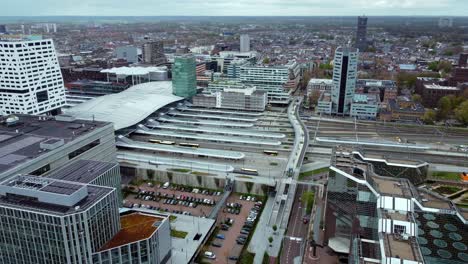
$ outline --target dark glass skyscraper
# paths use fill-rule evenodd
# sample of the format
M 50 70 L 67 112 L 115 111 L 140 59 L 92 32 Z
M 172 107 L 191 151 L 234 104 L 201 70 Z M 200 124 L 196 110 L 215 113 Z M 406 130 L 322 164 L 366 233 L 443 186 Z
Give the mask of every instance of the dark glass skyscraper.
M 358 17 L 357 31 L 355 47 L 358 48 L 360 52 L 363 52 L 367 50 L 367 24 L 368 18 L 363 16 L 364 17 Z

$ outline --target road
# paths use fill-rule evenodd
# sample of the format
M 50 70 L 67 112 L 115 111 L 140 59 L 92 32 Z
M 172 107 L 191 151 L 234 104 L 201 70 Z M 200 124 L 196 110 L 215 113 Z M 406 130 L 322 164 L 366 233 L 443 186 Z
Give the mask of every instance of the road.
M 303 217 L 305 213 L 305 207 L 301 200 L 302 194 L 310 188 L 308 185 L 298 185 L 297 187 L 292 210 L 289 223 L 288 225 L 288 229 L 283 241 L 283 250 L 280 263 L 290 264 L 294 264 L 294 258 L 299 257 L 301 253 L 301 247 L 305 240 L 307 235 L 307 231 L 308 225 L 303 223 Z

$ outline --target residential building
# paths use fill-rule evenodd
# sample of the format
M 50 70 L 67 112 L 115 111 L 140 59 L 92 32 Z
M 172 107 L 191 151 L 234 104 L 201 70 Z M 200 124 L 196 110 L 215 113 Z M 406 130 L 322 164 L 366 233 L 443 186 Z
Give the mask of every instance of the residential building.
M 376 119 L 378 112 L 380 100 L 379 95 L 373 94 L 355 94 L 351 105 L 350 116 L 355 117 L 359 119 Z
M 459 59 L 458 66 L 453 68 L 451 76 L 449 79 L 449 85 L 453 86 L 457 86 L 461 83 L 467 83 L 468 81 L 468 66 L 467 68 L 468 53 L 461 53 Z
M 160 65 L 166 63 L 166 58 L 164 54 L 164 46 L 162 41 L 153 41 L 143 44 L 142 54 L 143 58 L 143 62 L 147 64 Z
M 0 115 L 17 113 L 28 114 L 50 114 L 54 115 L 60 113 L 60 109 L 65 103 L 65 93 L 64 84 L 53 42 L 51 39 L 32 40 L 16 39 L 10 39 L 6 41 L 0 40 L 0 75 Z
M 221 91 L 218 91 L 211 94 L 203 94 L 193 97 L 193 104 L 196 106 L 211 108 L 220 108 L 242 110 L 260 111 L 264 111 L 268 101 L 266 92 L 262 91 L 258 91 L 255 87 L 244 87 L 242 88 L 225 88 Z
M 7 25 L 0 25 L 0 34 L 7 34 L 8 32 L 6 26 Z
M 355 46 L 359 51 L 360 52 L 364 52 L 366 51 L 368 46 L 367 37 L 367 26 L 368 18 L 359 16 L 358 18 L 356 36 L 356 41 Z
M 0 181 L 19 174 L 26 174 L 40 176 L 57 169 L 72 161 L 83 159 L 108 162 L 116 162 L 115 138 L 113 125 L 109 123 L 75 119 L 69 116 L 61 115 L 54 117 L 45 117 L 25 115 L 4 116 L 0 121 L 0 165 Z
M 240 37 L 240 52 L 250 52 L 250 38 L 248 34 L 241 34 Z
M 122 59 L 130 63 L 138 63 L 140 60 L 141 55 L 142 57 L 142 51 L 141 49 L 134 46 L 128 45 L 129 46 L 125 46 L 117 47 L 115 50 L 115 55 L 117 59 Z
M 349 114 L 350 110 L 350 106 L 354 96 L 357 77 L 358 49 L 347 47 L 340 47 L 335 50 L 333 77 L 333 85 L 331 93 L 332 99 L 332 113 L 343 115 Z
M 420 93 L 422 100 L 422 104 L 427 107 L 437 107 L 439 101 L 442 97 L 450 95 L 459 96 L 462 92 L 462 90 L 458 87 L 449 86 L 445 86 L 437 84 L 422 84 L 423 88 L 421 94 Z
M 191 55 L 183 55 L 175 58 L 174 65 L 172 71 L 173 95 L 189 98 L 195 95 L 197 91 L 196 78 L 196 65 L 195 58 Z

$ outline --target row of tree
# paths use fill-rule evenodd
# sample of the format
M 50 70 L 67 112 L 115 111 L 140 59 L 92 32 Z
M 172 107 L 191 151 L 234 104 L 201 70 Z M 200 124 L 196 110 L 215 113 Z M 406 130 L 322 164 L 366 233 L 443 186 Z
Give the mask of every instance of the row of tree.
M 468 98 L 464 96 L 458 96 L 450 95 L 442 97 L 439 101 L 437 109 L 433 110 L 431 109 L 426 111 L 423 117 L 423 121 L 427 124 L 434 124 L 435 121 L 448 120 L 446 119 L 454 118 L 461 123 L 468 126 Z

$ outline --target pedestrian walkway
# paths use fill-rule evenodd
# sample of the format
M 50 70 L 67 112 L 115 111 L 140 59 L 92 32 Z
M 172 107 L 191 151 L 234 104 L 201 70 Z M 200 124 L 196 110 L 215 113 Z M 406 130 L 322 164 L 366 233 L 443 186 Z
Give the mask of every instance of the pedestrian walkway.
M 271 214 L 267 213 L 263 213 L 260 217 L 257 226 L 253 235 L 250 243 L 248 246 L 248 252 L 255 253 L 254 264 L 261 264 L 263 260 L 264 253 L 266 250 L 269 256 L 277 257 L 279 251 L 281 247 L 281 243 L 285 230 L 278 229 L 275 236 L 272 228 L 268 225 L 270 218 Z M 274 202 L 274 197 L 269 197 L 267 201 L 263 210 L 267 212 L 272 210 Z M 269 236 L 273 237 L 273 242 L 271 248 L 268 241 Z

